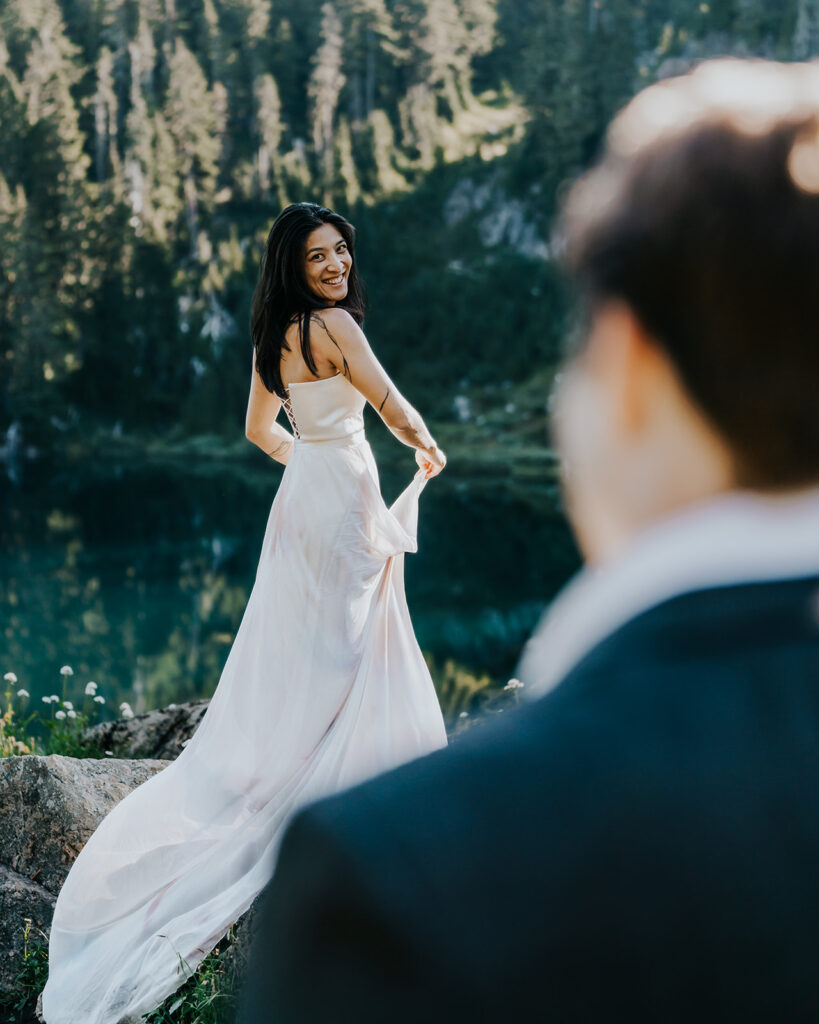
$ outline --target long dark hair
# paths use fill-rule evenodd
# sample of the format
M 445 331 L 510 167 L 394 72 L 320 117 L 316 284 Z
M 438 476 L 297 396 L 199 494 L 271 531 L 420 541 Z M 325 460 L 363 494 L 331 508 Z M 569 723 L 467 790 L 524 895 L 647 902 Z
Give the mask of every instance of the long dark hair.
M 348 276 L 346 296 L 336 304 L 347 310 L 359 325 L 363 325 L 365 306 L 363 291 L 357 272 L 354 250 L 356 230 L 344 217 L 327 208 L 308 202 L 290 204 L 277 217 L 269 233 L 260 265 L 259 279 L 252 299 L 250 324 L 257 369 L 266 388 L 282 398 L 287 397 L 281 375 L 281 352 L 291 350 L 284 337 L 287 326 L 298 316 L 301 353 L 310 372 L 318 376 L 309 338 L 310 319 L 314 310 L 329 308 L 307 285 L 303 269 L 304 247 L 308 234 L 325 223 L 331 223 L 342 235 L 353 258 Z

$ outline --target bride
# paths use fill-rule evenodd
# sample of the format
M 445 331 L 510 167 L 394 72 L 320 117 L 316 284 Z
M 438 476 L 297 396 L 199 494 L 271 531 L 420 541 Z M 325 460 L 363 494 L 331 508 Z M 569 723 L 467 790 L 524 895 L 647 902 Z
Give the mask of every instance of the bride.
M 148 1013 L 175 991 L 253 901 L 271 877 L 284 825 L 297 806 L 447 744 L 444 723 L 430 676 L 412 629 L 404 594 L 402 554 L 416 550 L 417 501 L 426 480 L 442 470 L 446 461 L 419 415 L 390 380 L 362 333 L 363 305 L 354 259 L 354 228 L 340 215 L 310 202 L 287 206 L 270 231 L 252 306 L 253 368 L 246 424 L 246 436 L 286 467 L 269 515 L 254 585 L 215 693 L 196 732 L 179 757 L 116 805 L 81 850 L 58 896 L 50 932 L 48 980 L 42 996 L 46 1024 L 112 1024 Z M 376 466 L 363 430 L 363 408 L 368 400 L 397 438 L 414 449 L 419 470 L 389 510 L 381 497 Z M 293 434 L 274 421 L 283 405 Z

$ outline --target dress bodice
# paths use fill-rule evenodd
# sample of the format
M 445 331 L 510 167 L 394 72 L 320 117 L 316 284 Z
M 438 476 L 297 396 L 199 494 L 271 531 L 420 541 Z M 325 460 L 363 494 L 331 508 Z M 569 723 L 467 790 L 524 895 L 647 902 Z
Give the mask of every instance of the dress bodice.
M 363 409 L 367 399 L 339 372 L 331 377 L 285 385 L 288 396 L 283 403 L 296 439 L 304 441 L 317 441 L 334 440 L 354 435 L 363 430 Z

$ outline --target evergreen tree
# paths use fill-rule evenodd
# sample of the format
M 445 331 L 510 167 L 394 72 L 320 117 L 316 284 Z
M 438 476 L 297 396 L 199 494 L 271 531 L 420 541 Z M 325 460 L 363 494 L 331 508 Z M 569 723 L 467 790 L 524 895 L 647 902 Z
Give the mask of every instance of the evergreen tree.
M 486 225 L 505 203 L 504 217 L 540 217 L 539 236 L 547 236 L 558 189 L 593 160 L 608 120 L 639 86 L 681 62 L 728 51 L 808 60 L 819 53 L 819 0 L 709 0 L 705 4 L 668 0 L 324 0 L 321 6 L 298 0 L 0 0 L 0 231 L 3 237 L 0 289 L 0 433 L 12 417 L 23 417 L 28 433 L 69 419 L 71 405 L 104 418 L 184 420 L 198 426 L 202 396 L 229 394 L 233 362 L 224 352 L 234 324 L 246 324 L 248 296 L 269 217 L 289 200 L 311 198 L 344 203 L 373 236 L 383 220 L 396 233 L 409 221 L 418 264 L 434 267 L 406 293 L 407 315 L 449 373 L 447 315 L 433 316 L 451 287 L 450 265 L 461 267 L 458 296 L 469 296 L 470 267 L 493 263 L 498 280 L 523 278 L 506 229 L 489 245 Z M 432 228 L 463 184 L 464 220 L 435 234 Z M 482 160 L 501 158 L 503 188 L 489 184 L 481 159 L 455 164 L 479 149 Z M 508 323 L 517 300 L 527 306 L 528 291 L 503 295 Z M 517 349 L 505 341 L 497 351 L 515 373 Z M 543 306 L 557 303 L 551 277 L 544 287 Z M 479 303 L 492 291 L 482 283 L 473 294 Z M 431 298 L 418 313 L 420 290 Z M 391 223 L 392 209 L 405 219 Z
M 218 101 L 218 91 L 209 89 L 200 66 L 181 39 L 177 37 L 170 55 L 168 94 L 164 109 L 165 120 L 169 131 L 174 140 L 181 174 L 181 184 L 192 256 L 197 254 L 200 205 L 211 203 L 217 186 L 218 166 L 225 113 L 223 102 Z
M 592 5 L 583 0 L 539 0 L 537 28 L 524 55 L 526 89 L 534 120 L 527 142 L 526 155 L 542 172 L 542 194 L 546 197 L 546 215 L 552 211 L 555 193 L 562 181 L 577 174 L 592 156 L 601 127 L 598 115 L 595 75 L 595 56 L 590 45 L 594 23 L 588 18 Z
M 311 102 L 310 118 L 314 151 L 316 155 L 325 200 L 331 202 L 334 168 L 334 127 L 341 89 L 347 78 L 342 72 L 343 42 L 341 21 L 332 3 L 328 0 L 321 7 L 321 44 L 315 56 L 308 89 Z
M 111 177 L 115 195 L 121 195 L 122 185 L 122 166 L 119 151 L 118 131 L 119 132 L 118 102 L 114 87 L 112 53 L 108 47 L 103 47 L 97 66 L 97 87 L 94 97 L 95 161 L 96 181 L 100 183 Z
M 56 388 L 66 375 L 80 369 L 78 317 L 90 302 L 90 287 L 96 264 L 91 247 L 94 213 L 87 178 L 89 164 L 78 122 L 78 112 L 71 91 L 81 72 L 75 62 L 78 50 L 66 37 L 56 0 L 43 0 L 35 11 L 22 0 L 11 0 L 6 11 L 13 16 L 5 20 L 9 53 L 27 51 L 22 76 L 15 82 L 10 67 L 6 68 L 5 83 L 16 93 L 25 111 L 25 122 L 19 138 L 21 149 L 15 193 L 13 217 L 18 237 L 18 268 L 13 287 L 13 367 L 8 400 L 12 414 L 24 419 L 29 434 L 40 435 L 48 422 L 47 412 L 58 404 Z
M 282 137 L 284 129 L 281 102 L 275 78 L 267 72 L 256 79 L 254 93 L 256 104 L 256 120 L 258 144 L 257 155 L 257 169 L 260 191 L 263 198 L 268 199 L 274 196 L 277 203 L 282 203 L 284 198 L 284 184 L 279 157 Z

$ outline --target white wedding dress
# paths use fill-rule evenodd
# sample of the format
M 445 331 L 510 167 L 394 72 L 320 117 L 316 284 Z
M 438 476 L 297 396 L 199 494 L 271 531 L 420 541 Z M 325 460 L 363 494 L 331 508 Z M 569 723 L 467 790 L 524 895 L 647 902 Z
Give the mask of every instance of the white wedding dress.
M 247 908 L 272 876 L 278 845 L 289 817 L 300 805 L 446 745 L 445 727 L 433 684 L 414 635 L 404 595 L 403 553 L 415 551 L 418 497 L 426 481 L 420 470 L 389 510 L 380 493 L 376 466 L 363 430 L 364 397 L 342 375 L 291 385 L 285 406 L 297 440 L 271 508 L 253 588 L 217 688 L 200 725 L 179 757 L 116 805 L 83 847 L 58 895 L 50 936 L 48 981 L 42 996 L 46 1024 L 111 1024 L 152 1011 L 179 986 Z

